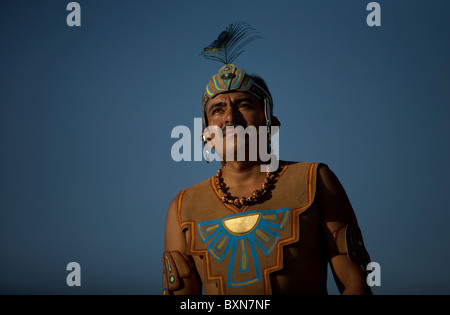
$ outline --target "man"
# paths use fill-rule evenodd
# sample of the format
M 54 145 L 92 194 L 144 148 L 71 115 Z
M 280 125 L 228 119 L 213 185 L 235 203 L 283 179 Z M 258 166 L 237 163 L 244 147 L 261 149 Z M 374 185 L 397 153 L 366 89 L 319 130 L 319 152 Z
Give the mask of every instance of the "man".
M 256 132 L 258 152 L 264 142 L 270 151 L 271 129 L 280 125 L 278 120 L 272 113 L 272 97 L 262 78 L 247 75 L 245 71 L 227 63 L 211 79 L 206 87 L 203 99 L 204 136 L 206 149 L 213 147 L 221 159 L 221 168 L 215 176 L 181 191 L 169 206 L 166 223 L 163 281 L 165 294 L 201 294 L 203 289 L 206 294 L 327 294 L 326 282 L 328 261 L 331 266 L 338 288 L 342 294 L 371 294 L 366 284 L 365 268 L 369 260 L 353 210 L 345 192 L 338 179 L 326 165 L 315 163 L 297 163 L 280 161 L 273 170 L 261 171 L 263 165 L 270 165 L 259 157 L 250 158 L 254 146 L 250 146 L 252 137 L 247 135 L 239 140 L 240 130 L 235 126 L 250 127 L 267 127 L 268 133 Z M 237 158 L 239 148 L 244 148 L 245 154 L 243 158 Z M 207 129 L 214 126 L 213 132 Z

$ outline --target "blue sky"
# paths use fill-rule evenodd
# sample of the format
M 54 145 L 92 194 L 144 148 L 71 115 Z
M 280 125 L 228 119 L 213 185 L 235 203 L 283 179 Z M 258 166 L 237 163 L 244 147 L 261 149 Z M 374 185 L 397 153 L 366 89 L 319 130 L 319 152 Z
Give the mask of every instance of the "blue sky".
M 366 23 L 368 1 L 226 1 L 78 1 L 81 7 L 81 27 L 69 27 L 66 23 L 68 1 L 20 1 L 3 1 L 0 5 L 0 188 L 0 293 L 55 294 L 160 294 L 164 226 L 167 207 L 179 190 L 212 176 L 219 166 L 216 162 L 173 162 L 170 153 L 175 140 L 170 137 L 173 128 L 181 124 L 193 129 L 194 118 L 201 117 L 201 94 L 208 80 L 220 67 L 219 63 L 204 59 L 198 55 L 228 24 L 241 20 L 256 28 L 265 39 L 251 43 L 234 63 L 250 72 L 265 77 L 274 99 L 274 111 L 282 124 L 280 131 L 280 158 L 286 160 L 321 162 L 328 164 L 344 185 L 357 215 L 371 259 L 381 265 L 381 286 L 373 288 L 375 294 L 450 294 L 450 270 L 444 265 L 450 258 L 448 248 L 450 215 L 446 198 L 450 168 L 448 120 L 450 116 L 450 26 L 448 1 L 378 1 L 381 7 L 381 27 L 369 27 Z M 77 261 L 82 269 L 82 287 L 67 287 L 66 264 Z M 336 288 L 330 280 L 330 294 L 336 294 Z

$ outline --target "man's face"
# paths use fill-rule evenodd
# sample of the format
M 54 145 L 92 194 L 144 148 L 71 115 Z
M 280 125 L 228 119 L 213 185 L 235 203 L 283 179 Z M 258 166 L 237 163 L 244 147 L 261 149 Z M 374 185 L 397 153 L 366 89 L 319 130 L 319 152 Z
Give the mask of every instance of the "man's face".
M 210 101 L 206 109 L 206 113 L 207 121 L 209 126 L 218 126 L 223 129 L 227 126 L 237 126 L 239 125 L 245 128 L 248 126 L 253 126 L 257 127 L 265 124 L 265 118 L 264 107 L 261 101 L 256 97 L 250 93 L 246 92 L 232 92 L 228 93 L 223 93 L 218 95 Z
M 250 140 L 248 135 L 239 137 L 239 132 L 234 129 L 226 126 L 242 126 L 244 129 L 250 126 L 256 127 L 256 129 L 260 126 L 265 126 L 265 116 L 264 107 L 261 101 L 256 97 L 250 93 L 244 92 L 231 92 L 218 95 L 210 101 L 206 109 L 206 114 L 208 126 L 217 126 L 223 131 L 223 147 L 215 145 L 215 151 L 225 159 L 227 147 L 231 147 L 231 151 L 237 152 L 238 148 L 244 148 L 247 157 L 249 149 L 248 145 Z M 252 139 L 256 141 L 256 136 Z M 214 139 L 215 135 L 210 138 Z M 241 140 L 245 139 L 245 143 Z M 236 160 L 236 155 L 234 159 Z

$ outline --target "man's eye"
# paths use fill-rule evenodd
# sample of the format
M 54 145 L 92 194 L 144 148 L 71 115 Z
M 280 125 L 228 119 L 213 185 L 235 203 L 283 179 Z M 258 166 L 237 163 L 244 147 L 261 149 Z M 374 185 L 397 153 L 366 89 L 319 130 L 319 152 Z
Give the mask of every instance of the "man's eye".
M 251 108 L 253 107 L 249 104 L 247 103 L 243 103 L 238 107 L 243 108 Z

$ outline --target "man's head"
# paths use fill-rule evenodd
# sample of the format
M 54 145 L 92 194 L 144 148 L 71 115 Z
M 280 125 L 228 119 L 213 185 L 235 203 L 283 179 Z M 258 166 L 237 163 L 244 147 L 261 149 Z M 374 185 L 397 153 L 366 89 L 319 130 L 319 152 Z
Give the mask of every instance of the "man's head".
M 259 99 L 263 107 L 265 119 L 265 126 L 270 127 L 271 125 L 273 106 L 272 98 L 267 86 L 263 79 L 257 76 L 247 75 L 245 70 L 237 68 L 234 64 L 226 64 L 220 69 L 218 73 L 211 77 L 205 89 L 202 102 L 203 122 L 203 129 L 210 125 L 206 112 L 209 106 L 210 102 L 220 95 L 227 94 L 233 92 L 246 92 Z
M 217 147 L 217 139 L 208 145 L 214 146 L 218 154 L 224 158 L 225 151 L 226 147 L 232 145 L 234 153 L 241 148 L 246 152 L 246 161 L 249 154 L 257 148 L 252 149 L 248 147 L 249 143 L 259 143 L 258 136 L 261 127 L 265 127 L 264 138 L 268 137 L 266 144 L 270 144 L 271 125 L 280 126 L 276 117 L 272 116 L 272 98 L 266 83 L 261 77 L 254 75 L 247 75 L 244 70 L 236 68 L 234 65 L 225 65 L 217 74 L 213 76 L 206 87 L 203 99 L 203 121 L 205 133 L 204 138 L 205 143 L 217 136 L 217 126 L 220 130 L 223 137 L 219 137 L 222 144 Z M 254 127 L 256 131 L 250 134 L 250 129 L 246 127 Z M 211 127 L 215 128 L 213 132 L 211 134 Z M 243 129 L 235 128 L 237 126 L 243 127 Z M 251 142 L 252 137 L 255 142 Z M 234 141 L 230 142 L 234 137 Z M 240 141 L 236 140 L 240 137 Z

